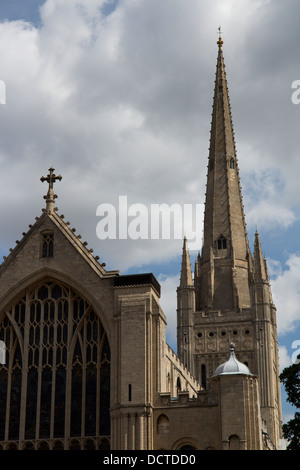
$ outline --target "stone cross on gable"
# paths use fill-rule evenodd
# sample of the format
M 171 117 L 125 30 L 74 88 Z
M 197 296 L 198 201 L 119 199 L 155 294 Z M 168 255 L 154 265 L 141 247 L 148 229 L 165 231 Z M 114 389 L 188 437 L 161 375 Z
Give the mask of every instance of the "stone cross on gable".
M 51 167 L 49 170 L 49 174 L 45 177 L 41 177 L 40 180 L 43 182 L 48 182 L 49 186 L 47 194 L 48 195 L 43 197 L 46 199 L 46 211 L 52 212 L 54 209 L 54 205 L 55 199 L 58 196 L 54 194 L 53 185 L 56 181 L 57 180 L 61 181 L 63 176 L 59 175 L 57 177 L 54 173 L 54 168 Z
M 46 176 L 48 177 L 41 177 L 40 179 L 42 182 L 47 181 L 49 184 L 49 190 L 52 189 L 53 189 L 53 183 L 57 180 L 61 181 L 62 177 L 61 175 L 57 176 L 54 173 L 54 168 L 51 167 L 49 170 L 49 175 Z

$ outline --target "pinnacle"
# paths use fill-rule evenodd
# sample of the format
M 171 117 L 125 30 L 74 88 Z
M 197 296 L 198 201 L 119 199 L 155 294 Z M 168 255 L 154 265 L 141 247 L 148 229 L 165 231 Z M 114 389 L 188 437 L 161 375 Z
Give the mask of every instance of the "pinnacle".
M 190 259 L 187 240 L 185 236 L 184 238 L 183 247 L 182 259 L 181 272 L 180 283 L 180 287 L 189 287 L 193 286 L 193 281 L 191 267 Z
M 265 260 L 263 256 L 261 244 L 259 235 L 257 231 L 257 229 L 255 234 L 254 253 L 254 279 L 267 280 L 266 264 Z

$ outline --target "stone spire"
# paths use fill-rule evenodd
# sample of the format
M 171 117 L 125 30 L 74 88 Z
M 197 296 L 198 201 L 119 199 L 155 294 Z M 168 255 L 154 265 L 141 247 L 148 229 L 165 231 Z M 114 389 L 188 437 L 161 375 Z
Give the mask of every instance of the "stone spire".
M 254 252 L 254 279 L 257 280 L 267 280 L 268 278 L 266 266 L 266 263 L 263 257 L 262 249 L 259 235 L 257 231 L 256 231 L 255 235 Z
M 58 180 L 61 181 L 62 177 L 61 175 L 56 176 L 54 173 L 54 168 L 51 167 L 49 170 L 49 174 L 45 177 L 41 177 L 40 179 L 43 183 L 45 180 L 48 184 L 48 190 L 47 195 L 43 197 L 46 201 L 46 211 L 50 213 L 54 211 L 55 201 L 57 197 L 57 196 L 54 192 L 53 184 Z
M 181 272 L 180 283 L 180 287 L 191 287 L 194 285 L 193 282 L 191 266 L 189 253 L 187 240 L 185 236 L 184 239 L 183 246 L 182 259 Z
M 239 175 L 229 95 L 223 53 L 223 41 L 220 35 L 218 42 L 218 52 L 212 116 L 208 167 L 204 224 L 204 232 L 201 271 L 206 278 L 203 285 L 203 291 L 209 292 L 208 298 L 202 298 L 202 308 L 232 310 L 250 305 L 250 298 L 248 282 L 248 260 L 249 248 L 244 215 Z

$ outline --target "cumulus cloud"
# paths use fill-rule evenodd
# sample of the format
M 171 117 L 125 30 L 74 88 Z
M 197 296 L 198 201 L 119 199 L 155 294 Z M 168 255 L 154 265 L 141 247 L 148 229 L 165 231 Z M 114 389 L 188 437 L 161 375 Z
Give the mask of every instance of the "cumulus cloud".
M 282 345 L 283 346 L 279 346 L 279 364 L 280 371 L 281 373 L 284 368 L 291 366 L 292 362 L 291 358 L 288 353 L 286 346 Z
M 284 335 L 295 330 L 300 325 L 300 256 L 296 254 L 291 254 L 287 260 L 284 267 L 278 260 L 274 262 L 270 259 L 269 263 L 269 271 L 272 278 L 271 282 L 272 286 L 273 299 L 278 312 L 277 317 L 278 335 Z
M 177 349 L 177 295 L 176 290 L 179 285 L 179 281 L 180 275 L 176 275 L 168 276 L 161 273 L 158 277 L 161 286 L 161 290 L 162 294 L 160 302 L 167 320 L 167 330 L 166 334 L 167 340 L 170 346 L 176 351 Z
M 299 168 L 297 130 L 300 108 L 292 105 L 290 84 L 298 77 L 299 50 L 291 38 L 298 35 L 297 13 L 300 7 L 296 1 L 289 2 L 289 9 L 283 2 L 263 0 L 217 0 L 213 2 L 206 0 L 126 0 L 120 1 L 46 0 L 41 9 L 41 21 L 38 27 L 23 21 L 3 21 L 0 25 L 0 50 L 1 78 L 7 84 L 7 104 L 0 108 L 1 136 L 0 142 L 1 188 L 5 197 L 0 200 L 1 232 L 1 254 L 7 254 L 7 250 L 39 213 L 44 203 L 42 197 L 46 190 L 38 180 L 53 165 L 63 176 L 62 182 L 57 184 L 58 207 L 90 243 L 111 268 L 124 270 L 150 262 L 157 263 L 171 259 L 181 251 L 181 243 L 150 240 L 139 243 L 124 240 L 117 244 L 112 240 L 100 241 L 96 235 L 96 208 L 102 203 L 117 204 L 120 195 L 126 195 L 131 203 L 203 204 L 204 199 L 211 110 L 217 49 L 217 28 L 221 23 L 224 34 L 224 49 L 244 195 L 249 212 L 246 218 L 251 227 L 263 221 L 268 230 L 278 224 L 291 227 L 295 219 L 298 189 L 297 172 Z M 281 20 L 286 26 L 292 18 L 286 40 L 278 33 Z M 276 191 L 278 174 L 280 191 Z

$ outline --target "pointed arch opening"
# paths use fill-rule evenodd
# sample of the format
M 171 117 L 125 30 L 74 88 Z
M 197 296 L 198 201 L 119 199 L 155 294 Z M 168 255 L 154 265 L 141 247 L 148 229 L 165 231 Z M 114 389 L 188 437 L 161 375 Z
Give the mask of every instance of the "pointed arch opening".
M 235 162 L 234 158 L 230 158 L 229 163 L 229 168 L 231 169 L 235 169 Z
M 220 250 L 226 250 L 227 248 L 227 240 L 224 235 L 222 235 L 218 238 L 217 243 L 217 249 Z
M 108 338 L 99 316 L 88 301 L 70 286 L 54 279 L 49 279 L 28 287 L 17 300 L 1 312 L 0 329 L 0 340 L 6 345 L 6 364 L 0 364 L 0 397 L 1 401 L 0 414 L 0 441 L 5 441 L 5 446 L 11 441 L 19 441 L 22 448 L 29 440 L 35 444 L 42 439 L 46 442 L 52 439 L 63 439 L 68 436 L 66 444 L 67 449 L 73 438 L 88 436 L 95 439 L 101 436 L 110 439 L 110 348 Z

